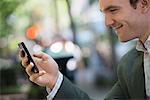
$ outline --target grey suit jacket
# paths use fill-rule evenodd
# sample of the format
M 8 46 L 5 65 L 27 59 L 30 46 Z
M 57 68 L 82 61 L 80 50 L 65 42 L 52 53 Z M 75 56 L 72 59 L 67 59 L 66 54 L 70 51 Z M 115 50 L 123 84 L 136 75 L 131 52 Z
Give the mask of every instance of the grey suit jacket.
M 135 49 L 135 48 L 130 51 L 124 56 L 119 64 L 117 73 L 118 77 L 118 81 L 117 82 L 114 86 L 106 96 L 106 100 L 118 99 L 121 100 L 145 100 L 146 98 L 145 86 L 144 71 L 143 52 L 140 52 Z

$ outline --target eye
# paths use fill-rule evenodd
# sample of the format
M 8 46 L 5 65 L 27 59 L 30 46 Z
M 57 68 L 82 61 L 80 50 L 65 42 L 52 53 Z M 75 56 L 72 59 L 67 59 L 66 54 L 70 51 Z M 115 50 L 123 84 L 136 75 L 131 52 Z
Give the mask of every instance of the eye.
M 119 10 L 115 8 L 113 8 L 108 10 L 110 11 L 109 12 L 111 13 L 115 13 Z
M 112 12 L 116 11 L 116 9 L 111 9 L 110 12 Z

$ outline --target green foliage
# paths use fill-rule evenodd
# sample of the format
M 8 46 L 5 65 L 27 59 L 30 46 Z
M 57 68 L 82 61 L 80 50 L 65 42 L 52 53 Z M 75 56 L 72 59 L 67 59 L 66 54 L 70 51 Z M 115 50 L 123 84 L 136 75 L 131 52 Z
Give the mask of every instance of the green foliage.
M 1 89 L 0 90 L 0 94 L 7 94 L 16 93 L 20 92 L 20 86 L 18 86 L 17 81 L 17 73 L 18 69 L 17 71 L 18 64 L 14 64 L 9 68 L 6 66 L 2 66 L 4 67 L 0 69 L 0 81 L 1 79 L 0 84 Z
M 10 16 L 15 10 L 21 2 L 21 0 L 1 0 L 0 3 L 0 37 L 8 36 L 10 33 L 11 35 L 12 27 L 10 24 L 9 26 L 8 19 Z
M 21 92 L 20 87 L 22 86 L 17 85 L 15 86 L 10 86 L 6 88 L 7 87 L 2 87 L 0 90 L 0 94 L 9 94 L 20 93 Z
M 45 90 L 46 89 L 35 84 L 31 84 L 33 85 L 30 87 L 30 90 L 28 94 L 28 99 L 33 100 L 41 99 L 40 100 L 46 99 L 47 93 Z
M 5 66 L 1 69 L 0 70 L 0 75 L 1 81 L 0 82 L 0 86 L 5 87 L 9 86 L 13 86 L 17 84 L 16 82 L 17 80 L 16 71 L 16 67 L 19 67 L 15 65 L 11 65 L 13 66 L 11 68 L 7 68 L 7 65 L 5 68 Z

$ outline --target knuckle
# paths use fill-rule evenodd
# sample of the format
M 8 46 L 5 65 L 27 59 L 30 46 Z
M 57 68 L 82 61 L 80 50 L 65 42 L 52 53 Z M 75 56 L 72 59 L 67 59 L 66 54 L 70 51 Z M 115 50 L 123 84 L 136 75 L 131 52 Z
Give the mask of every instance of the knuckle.
M 27 60 L 26 58 L 22 60 L 22 64 L 24 67 L 28 66 L 29 62 L 28 64 L 28 58 Z
M 28 58 L 26 57 L 24 60 L 24 62 L 28 63 L 26 62 L 28 62 Z
M 25 66 L 25 65 L 23 61 L 21 62 L 23 63 L 21 63 L 24 68 Z
M 27 68 L 25 70 L 28 74 L 28 68 Z
M 26 72 L 28 72 L 29 73 L 31 69 L 30 65 L 29 64 L 26 68 Z
M 33 82 L 33 77 L 29 77 L 29 80 Z

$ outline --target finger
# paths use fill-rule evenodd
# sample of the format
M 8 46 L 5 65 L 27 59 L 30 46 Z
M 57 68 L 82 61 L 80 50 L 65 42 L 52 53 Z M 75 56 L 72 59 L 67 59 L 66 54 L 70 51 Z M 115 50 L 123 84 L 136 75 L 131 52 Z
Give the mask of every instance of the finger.
M 34 82 L 37 78 L 41 76 L 41 75 L 38 74 L 40 73 L 35 73 L 31 75 L 29 79 L 30 79 L 30 81 Z
M 42 75 L 46 73 L 43 69 L 42 71 L 39 71 L 39 75 Z
M 21 49 L 19 52 L 19 54 L 21 58 L 25 57 L 25 52 Z
M 33 74 L 35 73 L 31 71 L 33 70 L 31 70 L 34 65 L 32 62 L 25 68 L 27 69 L 25 69 L 28 75 L 31 76 Z
M 39 58 L 43 60 L 47 60 L 49 57 L 50 56 L 42 52 L 39 53 L 32 54 L 34 55 L 32 56 Z
M 38 73 L 32 74 L 29 79 L 33 82 L 38 78 L 46 73 L 45 71 L 41 71 Z
M 28 58 L 29 57 L 24 57 L 22 60 L 22 66 L 26 67 L 27 66 L 31 63 L 30 62 Z

